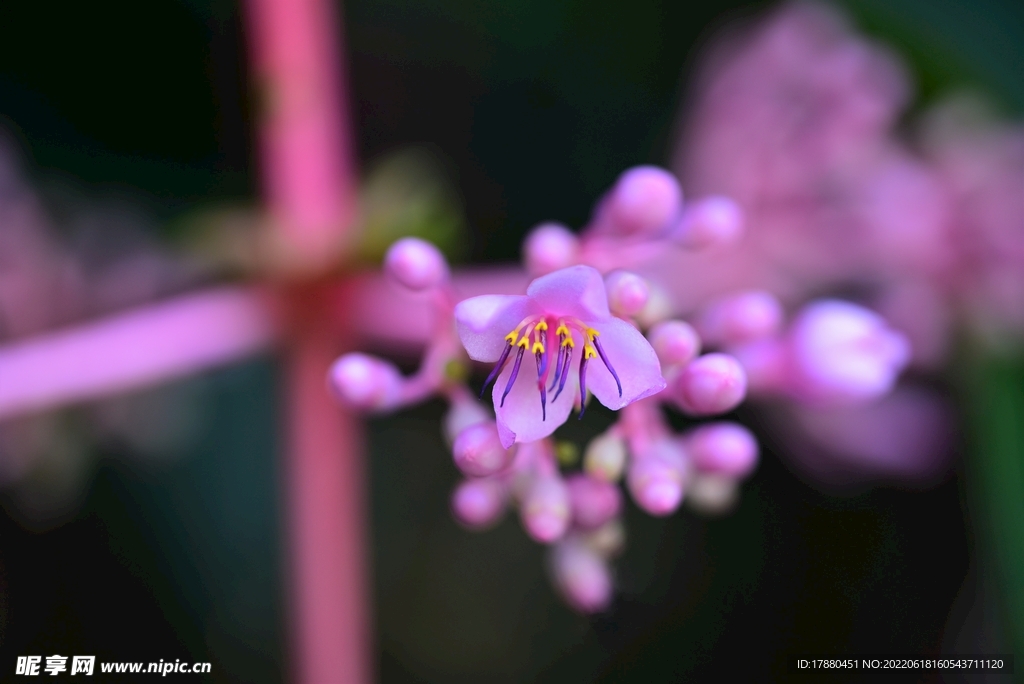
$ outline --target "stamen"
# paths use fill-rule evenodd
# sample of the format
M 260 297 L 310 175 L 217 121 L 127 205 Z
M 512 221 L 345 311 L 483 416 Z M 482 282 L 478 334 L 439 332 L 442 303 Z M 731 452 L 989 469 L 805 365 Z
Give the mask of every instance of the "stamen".
M 542 410 L 542 420 L 546 422 L 546 391 L 544 383 L 542 378 L 539 386 L 541 402 Z
M 585 411 L 586 396 L 586 388 L 585 377 L 587 364 L 590 357 L 587 353 L 589 345 L 585 345 L 585 350 L 580 363 L 579 370 L 580 392 L 580 412 L 577 419 L 582 419 Z
M 558 389 L 552 402 L 556 400 L 563 390 L 566 382 L 571 364 L 572 355 L 574 350 L 572 346 L 567 346 L 564 348 L 565 352 L 565 357 L 562 366 Z
M 481 390 L 480 398 L 482 398 L 486 389 L 494 379 L 495 380 L 502 370 L 508 358 L 514 343 L 514 339 L 507 344 L 494 368 L 492 370 L 486 380 Z M 513 333 L 509 335 L 515 335 Z
M 557 383 L 562 372 L 563 361 L 565 354 L 564 344 L 562 344 L 560 339 L 560 344 L 557 355 L 555 371 L 554 371 L 551 384 L 547 389 L 548 391 L 552 391 Z
M 598 335 L 595 330 L 595 334 L 591 339 L 601 359 L 615 380 L 617 385 L 619 397 L 622 397 L 622 386 L 619 377 L 606 356 L 597 335 Z
M 505 399 L 510 392 L 518 375 L 526 345 L 519 345 L 519 349 L 513 369 L 502 396 L 499 407 L 503 407 Z

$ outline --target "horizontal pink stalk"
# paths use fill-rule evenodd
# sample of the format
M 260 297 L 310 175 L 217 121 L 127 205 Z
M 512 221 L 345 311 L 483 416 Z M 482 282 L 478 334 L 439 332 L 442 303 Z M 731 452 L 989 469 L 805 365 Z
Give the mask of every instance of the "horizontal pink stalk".
M 255 288 L 225 287 L 178 298 L 76 327 L 21 341 L 0 348 L 0 418 L 50 409 L 67 404 L 132 390 L 238 360 L 268 348 L 274 340 L 275 330 L 268 301 Z
M 222 287 L 176 298 L 66 329 L 0 346 L 0 418 L 48 410 L 74 403 L 130 391 L 247 358 L 269 348 L 279 336 L 274 303 L 267 293 L 255 287 Z M 391 286 L 382 276 L 361 278 L 354 286 L 355 336 L 403 346 L 422 347 L 433 330 L 430 307 L 424 307 L 420 296 Z M 510 269 L 487 275 L 474 271 L 455 275 L 453 287 L 459 298 L 490 292 L 522 292 L 527 280 L 520 270 Z M 346 288 L 336 289 L 339 299 Z M 344 315 L 339 305 L 336 316 Z

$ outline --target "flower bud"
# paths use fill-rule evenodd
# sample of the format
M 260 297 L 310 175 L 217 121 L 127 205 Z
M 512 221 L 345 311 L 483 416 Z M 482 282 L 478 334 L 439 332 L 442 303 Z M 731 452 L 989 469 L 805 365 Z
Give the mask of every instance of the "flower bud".
M 583 466 L 584 470 L 589 476 L 609 482 L 616 482 L 621 478 L 626 460 L 626 446 L 624 440 L 618 436 L 607 432 L 593 439 L 588 445 L 585 452 Z
M 341 401 L 354 408 L 370 410 L 386 409 L 395 405 L 400 397 L 403 379 L 398 369 L 388 362 L 372 356 L 360 353 L 350 353 L 342 356 L 334 362 L 328 373 L 328 382 L 334 393 Z
M 864 307 L 838 300 L 821 300 L 805 307 L 794 323 L 789 336 L 790 359 L 794 374 L 792 391 L 799 397 L 810 401 L 833 402 L 868 401 L 888 393 L 910 358 L 909 344 L 903 335 L 889 327 L 883 318 Z
M 605 609 L 611 601 L 613 585 L 610 571 L 606 562 L 597 554 L 577 539 L 569 539 L 555 546 L 551 552 L 551 566 L 555 584 L 565 599 L 571 606 L 584 613 L 594 613 Z
M 526 268 L 530 275 L 536 277 L 568 267 L 576 263 L 579 250 L 579 241 L 575 234 L 562 224 L 552 222 L 541 224 L 533 229 L 527 237 L 523 247 L 523 256 Z
M 647 303 L 650 293 L 650 289 L 646 281 L 641 276 L 625 271 L 614 271 L 606 276 L 605 280 L 609 306 L 613 314 L 620 316 L 632 316 L 640 312 Z
M 454 517 L 465 526 L 476 529 L 483 529 L 496 523 L 504 513 L 507 497 L 505 488 L 500 481 L 494 478 L 467 479 L 460 483 L 453 492 L 451 500 L 451 507 Z
M 449 443 L 453 443 L 455 439 L 465 428 L 476 424 L 494 420 L 492 415 L 482 407 L 481 402 L 460 398 L 453 401 L 443 420 L 443 428 L 444 434 Z
M 411 290 L 421 291 L 438 285 L 448 278 L 448 268 L 445 258 L 434 245 L 421 239 L 409 237 L 396 241 L 387 251 L 384 261 L 384 269 L 387 274 L 403 286 Z
M 597 529 L 581 533 L 580 538 L 589 548 L 603 558 L 611 558 L 619 555 L 624 550 L 626 541 L 626 531 L 621 518 L 614 518 Z
M 718 422 L 699 426 L 686 435 L 684 443 L 693 465 L 699 473 L 716 473 L 734 478 L 746 477 L 758 463 L 759 448 L 756 438 L 748 429 L 736 423 L 728 422 Z
M 632 459 L 627 478 L 627 484 L 635 502 L 643 509 L 655 516 L 665 516 L 675 511 L 681 503 L 684 493 L 686 474 L 685 462 L 679 447 L 668 440 L 664 440 L 641 457 Z
M 695 329 L 686 322 L 675 320 L 661 322 L 655 326 L 648 332 L 648 338 L 659 358 L 663 367 L 685 365 L 692 361 L 700 351 L 701 345 L 701 340 Z
M 722 299 L 707 307 L 700 318 L 698 326 L 701 337 L 705 342 L 714 345 L 736 345 L 770 337 L 780 330 L 783 318 L 782 306 L 773 294 L 763 291 L 750 291 L 733 295 Z
M 472 477 L 481 477 L 496 473 L 509 466 L 513 455 L 512 451 L 504 449 L 500 442 L 495 421 L 487 421 L 471 425 L 460 432 L 453 443 L 453 455 L 456 466 L 465 474 Z
M 670 234 L 670 238 L 682 246 L 692 249 L 701 249 L 719 245 L 733 244 L 741 238 L 744 230 L 744 215 L 738 204 L 726 197 L 711 196 L 690 204 L 684 212 L 679 222 Z
M 696 473 L 688 486 L 686 501 L 689 507 L 699 513 L 706 515 L 721 515 L 730 511 L 738 501 L 739 495 L 739 487 L 736 478 L 716 473 Z
M 742 367 L 736 359 L 730 355 L 718 353 L 702 355 L 687 365 L 674 381 L 672 388 L 672 394 L 682 410 L 695 415 L 711 415 L 729 411 L 742 402 L 746 394 L 746 376 Z
M 682 192 L 675 177 L 666 170 L 652 166 L 638 166 L 624 172 L 618 179 L 608 198 L 605 210 L 616 232 L 638 235 L 642 234 L 651 235 L 661 233 L 678 217 L 682 203 Z
M 588 530 L 596 529 L 617 515 L 621 508 L 621 497 L 618 487 L 606 481 L 591 478 L 584 475 L 578 474 L 569 478 L 567 482 L 570 497 L 573 519 L 580 528 Z
M 551 543 L 562 537 L 566 532 L 570 520 L 571 506 L 568 488 L 559 476 L 540 476 L 533 480 L 525 491 L 520 507 L 521 520 L 528 534 L 537 541 L 543 543 Z

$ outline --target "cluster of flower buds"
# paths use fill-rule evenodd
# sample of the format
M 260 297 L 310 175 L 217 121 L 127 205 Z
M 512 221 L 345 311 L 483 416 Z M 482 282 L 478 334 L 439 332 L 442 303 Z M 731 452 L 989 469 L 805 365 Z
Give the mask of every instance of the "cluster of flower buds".
M 585 613 L 605 609 L 613 597 L 611 560 L 622 550 L 626 536 L 621 517 L 625 490 L 644 511 L 656 516 L 672 515 L 686 499 L 697 510 L 714 514 L 728 510 L 736 500 L 739 482 L 753 471 L 758 458 L 758 444 L 749 430 L 733 422 L 702 423 L 679 435 L 670 429 L 661 405 L 697 418 L 727 413 L 743 401 L 748 387 L 744 366 L 732 355 L 720 352 L 701 354 L 702 336 L 692 324 L 671 318 L 674 306 L 663 292 L 628 267 L 642 265 L 649 256 L 670 249 L 690 251 L 735 243 L 743 231 L 742 211 L 726 198 L 712 197 L 683 206 L 681 189 L 672 174 L 652 166 L 626 171 L 598 205 L 591 224 L 578 234 L 559 224 L 544 223 L 531 232 L 524 245 L 524 265 L 533 280 L 524 294 L 491 294 L 456 300 L 448 267 L 438 249 L 420 239 L 406 238 L 392 245 L 383 264 L 389 281 L 432 302 L 435 324 L 419 371 L 405 378 L 392 363 L 361 353 L 345 354 L 331 368 L 329 382 L 338 400 L 354 408 L 388 412 L 440 393 L 451 403 L 443 428 L 462 480 L 455 488 L 450 502 L 454 517 L 469 529 L 485 529 L 497 523 L 511 507 L 516 509 L 526 534 L 551 548 L 549 559 L 554 584 L 570 605 Z M 717 345 L 766 338 L 777 332 L 782 316 L 774 299 L 754 295 L 698 324 Z M 574 413 L 582 419 L 592 397 L 620 416 L 609 429 L 583 446 L 557 441 L 552 434 Z M 447 370 L 465 364 L 465 356 L 493 366 L 482 390 L 491 390 L 493 413 L 470 390 L 462 377 Z

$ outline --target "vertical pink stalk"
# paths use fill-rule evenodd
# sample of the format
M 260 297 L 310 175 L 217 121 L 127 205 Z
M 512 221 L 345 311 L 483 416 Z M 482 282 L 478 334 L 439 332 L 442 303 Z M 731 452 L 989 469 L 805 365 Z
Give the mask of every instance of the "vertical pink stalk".
M 260 124 L 263 180 L 267 206 L 281 228 L 284 246 L 298 257 L 313 260 L 325 252 L 332 255 L 351 223 L 355 207 L 354 162 L 345 102 L 346 80 L 337 16 L 329 0 L 248 0 L 251 52 L 261 100 Z
M 291 592 L 292 657 L 295 681 L 306 684 L 360 684 L 371 680 L 364 542 L 363 480 L 358 423 L 335 406 L 326 392 L 325 379 L 331 361 L 343 350 L 332 329 L 322 326 L 324 287 L 311 284 L 293 291 L 286 316 L 292 326 L 286 365 L 287 495 Z M 343 242 L 355 212 L 356 185 L 347 113 L 342 95 L 346 92 L 337 21 L 331 0 L 248 0 L 251 47 L 258 82 L 264 91 L 261 131 L 263 173 L 267 204 L 278 226 L 278 244 L 299 262 L 314 269 Z
M 297 682 L 305 684 L 362 684 L 371 681 L 364 529 L 364 474 L 362 469 L 360 424 L 356 417 L 340 409 L 326 392 L 326 370 L 344 348 L 322 322 L 328 317 L 322 306 L 308 306 L 327 293 L 316 287 L 293 294 L 293 314 L 299 314 L 286 368 L 287 421 L 290 531 L 293 666 Z

